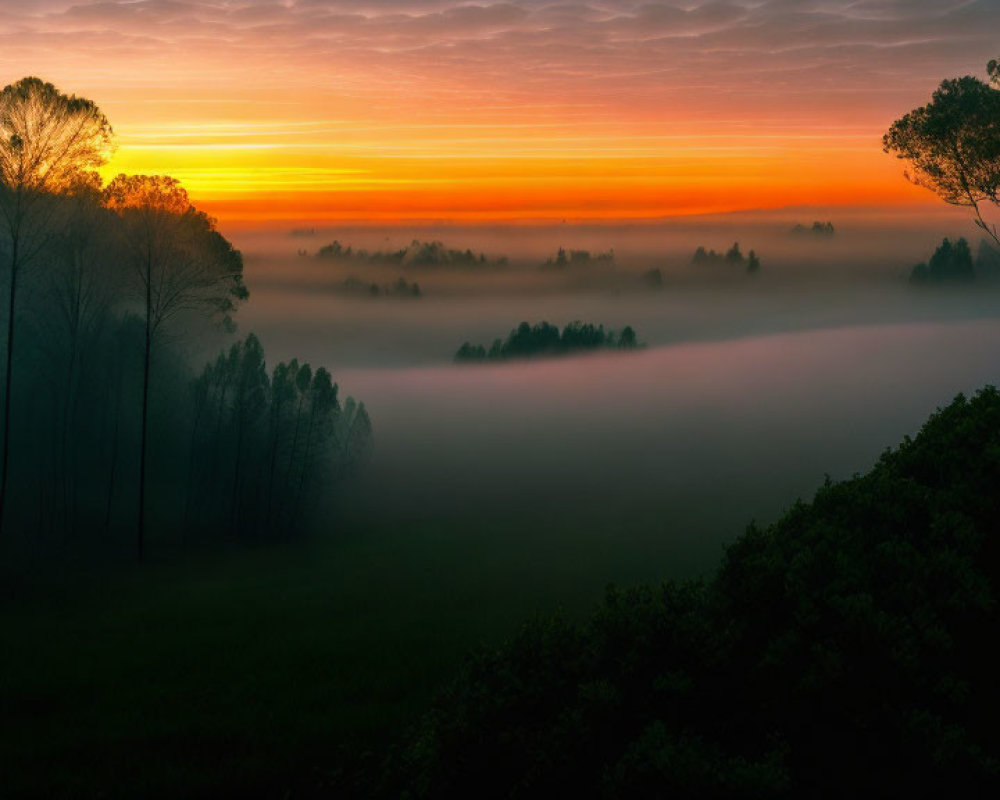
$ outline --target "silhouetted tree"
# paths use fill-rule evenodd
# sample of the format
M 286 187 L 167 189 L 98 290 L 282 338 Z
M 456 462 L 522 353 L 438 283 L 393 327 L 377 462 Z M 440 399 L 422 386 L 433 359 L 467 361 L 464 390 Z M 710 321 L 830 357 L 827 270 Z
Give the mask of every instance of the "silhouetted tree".
M 811 227 L 807 227 L 799 222 L 792 228 L 791 233 L 798 236 L 810 235 L 814 237 L 829 238 L 835 236 L 835 229 L 832 222 L 813 221 Z
M 293 369 L 297 368 L 297 363 L 293 361 L 291 365 L 280 362 L 274 369 L 271 380 L 270 415 L 270 452 L 268 468 L 266 525 L 270 528 L 273 518 L 273 510 L 279 448 L 281 443 L 289 408 L 295 399 L 296 387 L 294 383 Z
M 475 345 L 465 342 L 456 353 L 455 361 L 475 361 L 530 357 L 538 355 L 556 355 L 602 348 L 623 349 L 633 349 L 641 346 L 636 339 L 634 330 L 627 325 L 619 338 L 614 331 L 605 331 L 604 326 L 574 321 L 566 325 L 560 334 L 559 328 L 544 321 L 533 326 L 524 321 L 510 332 L 506 340 L 495 339 L 488 353 L 482 345 Z
M 244 341 L 233 344 L 230 359 L 236 366 L 234 379 L 233 414 L 235 434 L 235 447 L 230 516 L 230 526 L 232 533 L 236 536 L 240 507 L 241 483 L 244 452 L 247 448 L 251 430 L 265 413 L 269 386 L 262 345 L 254 334 L 250 334 Z
M 481 345 L 477 346 L 472 345 L 468 342 L 464 342 L 459 348 L 455 356 L 455 360 L 460 361 L 475 361 L 484 360 L 487 356 L 485 347 Z
M 966 76 L 943 81 L 928 104 L 913 110 L 894 122 L 883 138 L 883 149 L 910 163 L 911 171 L 905 174 L 909 180 L 934 192 L 947 203 L 973 209 L 975 224 L 995 241 L 1000 243 L 995 225 L 989 225 L 982 216 L 980 204 L 986 200 L 997 206 L 1000 187 L 1000 91 L 975 77 Z M 996 86 L 996 62 L 991 62 L 990 74 Z
M 7 490 L 10 444 L 10 419 L 17 288 L 20 270 L 36 256 L 47 235 L 54 208 L 51 197 L 95 182 L 95 170 L 106 162 L 113 149 L 113 132 L 105 116 L 92 101 L 61 93 L 56 87 L 35 77 L 27 77 L 0 90 L 0 210 L 7 247 L 8 281 L 2 464 L 0 468 L 0 525 L 2 529 Z
M 99 193 L 93 187 L 83 186 L 58 200 L 58 222 L 47 238 L 47 246 L 39 253 L 38 262 L 45 267 L 39 274 L 37 297 L 32 301 L 29 320 L 40 351 L 49 366 L 53 398 L 57 398 L 59 407 L 50 427 L 56 440 L 52 455 L 54 460 L 53 479 L 58 488 L 57 505 L 66 527 L 74 515 L 70 508 L 71 494 L 75 497 L 76 454 L 72 452 L 78 403 L 81 386 L 93 372 L 91 360 L 103 345 L 103 333 L 113 319 L 112 307 L 117 295 L 111 263 L 107 256 L 110 234 L 108 212 L 101 206 Z
M 652 288 L 660 288 L 663 284 L 663 278 L 662 271 L 658 268 L 653 268 L 643 273 L 642 280 L 644 284 Z
M 138 554 L 141 560 L 144 545 L 148 415 L 150 370 L 155 338 L 162 325 L 182 311 L 191 310 L 220 316 L 228 323 L 237 303 L 249 295 L 242 281 L 242 256 L 215 230 L 214 221 L 191 205 L 186 192 L 175 179 L 165 176 L 133 176 L 119 175 L 105 189 L 105 203 L 121 217 L 122 244 L 125 256 L 133 269 L 135 294 L 143 305 L 145 325 L 142 414 L 137 539 Z
M 754 251 L 750 249 L 747 260 L 747 272 L 752 274 L 758 272 L 760 268 L 760 261 Z
M 312 369 L 308 363 L 298 366 L 294 360 L 290 366 L 290 375 L 296 391 L 296 401 L 295 422 L 287 469 L 290 482 L 295 469 L 299 452 L 299 446 L 303 431 L 303 409 L 308 399 L 309 390 L 312 383 Z M 289 510 L 293 513 L 294 509 Z
M 293 513 L 293 522 L 301 516 L 307 483 L 310 475 L 317 472 L 312 457 L 334 433 L 335 418 L 340 410 L 337 401 L 338 388 L 325 368 L 321 367 L 316 370 L 309 388 L 309 402 L 308 419 Z
M 971 251 L 967 241 L 963 237 L 953 243 L 946 237 L 935 251 L 927 264 L 922 263 L 915 266 L 911 273 L 911 282 L 932 282 L 965 281 L 972 280 L 975 276 Z
M 216 530 L 224 516 L 234 534 L 261 533 L 270 536 L 302 530 L 313 489 L 327 481 L 332 481 L 363 461 L 371 443 L 371 425 L 363 406 L 349 398 L 342 411 L 338 398 L 338 388 L 327 369 L 299 365 L 298 360 L 277 364 L 269 380 L 264 368 L 264 351 L 254 335 L 233 344 L 223 357 L 209 363 L 192 385 L 196 392 L 203 385 L 217 387 L 217 398 L 226 398 L 219 406 L 222 434 L 194 438 L 191 462 L 206 464 L 205 483 L 221 470 L 213 463 L 209 469 L 210 454 L 225 448 L 231 469 L 225 471 L 229 486 L 215 485 L 199 497 L 199 516 L 206 530 Z

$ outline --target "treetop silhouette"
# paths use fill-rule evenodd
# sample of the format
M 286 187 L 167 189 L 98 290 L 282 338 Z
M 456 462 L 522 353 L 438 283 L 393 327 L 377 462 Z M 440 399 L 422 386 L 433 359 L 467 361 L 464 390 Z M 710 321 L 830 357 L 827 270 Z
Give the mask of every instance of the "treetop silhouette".
M 15 342 L 18 277 L 23 265 L 35 257 L 51 233 L 44 224 L 52 210 L 51 204 L 42 203 L 46 198 L 82 187 L 96 188 L 101 182 L 95 170 L 107 161 L 114 149 L 113 131 L 106 117 L 92 101 L 62 93 L 53 85 L 34 77 L 27 77 L 0 90 L 0 215 L 3 219 L 8 249 L 9 276 L 7 302 L 7 334 L 5 346 L 5 366 L 2 456 L 0 460 L 0 530 L 3 526 L 10 446 L 10 412 L 13 383 L 12 368 Z
M 996 226 L 988 224 L 982 215 L 980 205 L 985 201 L 1000 205 L 1000 74 L 996 60 L 987 66 L 992 81 L 988 84 L 972 76 L 943 81 L 928 104 L 913 110 L 894 122 L 883 138 L 884 151 L 910 163 L 905 175 L 911 182 L 931 190 L 947 203 L 973 209 L 975 225 L 1000 244 Z
M 106 117 L 92 101 L 72 95 L 63 94 L 52 84 L 35 77 L 26 77 L 0 91 L 0 186 L 12 190 L 61 192 L 81 183 L 92 183 L 96 170 L 106 163 L 115 150 L 114 133 Z

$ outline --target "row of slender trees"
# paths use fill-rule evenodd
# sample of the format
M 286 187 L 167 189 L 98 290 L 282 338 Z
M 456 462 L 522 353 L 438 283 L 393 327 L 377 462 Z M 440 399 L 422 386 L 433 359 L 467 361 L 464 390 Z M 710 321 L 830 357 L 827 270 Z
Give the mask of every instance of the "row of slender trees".
M 323 488 L 364 460 L 371 445 L 371 423 L 364 406 L 349 398 L 341 406 L 337 387 L 328 370 L 293 361 L 278 363 L 268 376 L 262 345 L 252 333 L 208 364 L 192 384 L 190 439 L 185 502 L 185 529 L 229 530 L 233 536 L 261 538 L 275 531 L 294 531 L 301 527 Z
M 104 186 L 97 172 L 114 151 L 113 129 L 95 104 L 30 76 L 0 91 L 0 258 L 5 267 L 2 465 L 0 469 L 0 526 L 5 540 L 80 537 L 81 533 L 133 531 L 140 559 L 145 547 L 147 520 L 155 513 L 160 529 L 234 531 L 252 517 L 257 534 L 278 526 L 299 523 L 315 477 L 363 452 L 371 430 L 363 407 L 338 405 L 336 388 L 326 371 L 281 364 L 270 378 L 264 370 L 263 350 L 254 336 L 236 344 L 194 379 L 180 348 L 217 348 L 222 332 L 233 330 L 233 314 L 247 297 L 241 256 L 173 178 L 156 175 L 120 175 Z M 267 445 L 273 462 L 265 487 L 272 506 L 265 517 L 244 495 L 260 496 Z M 284 375 L 294 372 L 298 416 L 291 422 Z M 286 444 L 289 425 L 301 436 L 302 444 Z M 228 525 L 220 525 L 219 507 L 225 506 Z M 233 481 L 223 494 L 222 480 Z

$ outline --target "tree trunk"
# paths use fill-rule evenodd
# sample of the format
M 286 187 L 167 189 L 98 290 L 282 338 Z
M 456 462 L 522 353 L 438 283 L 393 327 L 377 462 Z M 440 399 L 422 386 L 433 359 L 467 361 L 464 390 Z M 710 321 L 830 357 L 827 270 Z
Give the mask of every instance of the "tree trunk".
M 306 478 L 306 473 L 309 467 L 309 457 L 316 414 L 315 401 L 310 411 L 309 423 L 307 429 L 302 467 L 300 474 L 293 511 L 292 524 L 293 528 L 301 516 L 302 502 Z
M 143 385 L 141 431 L 138 522 L 137 537 L 138 560 L 142 562 L 144 551 L 145 517 L 146 466 L 148 413 L 148 395 L 150 371 L 152 294 L 152 270 L 151 261 L 147 261 L 146 286 L 146 316 L 143 373 Z
M 122 381 L 119 375 L 114 414 L 114 430 L 112 436 L 112 445 L 110 461 L 110 468 L 105 516 L 105 531 L 109 532 L 111 523 L 118 454 Z
M 272 438 L 268 480 L 268 499 L 265 525 L 267 534 L 269 534 L 271 529 L 273 504 L 274 486 L 280 431 L 281 404 L 279 403 L 272 415 Z
M 192 428 L 189 446 L 189 462 L 186 486 L 185 506 L 182 531 L 187 532 L 189 528 L 191 514 L 194 504 L 194 497 L 196 490 L 196 467 L 199 424 L 204 410 L 208 403 L 207 389 L 205 399 L 195 397 L 194 419 L 192 423 Z
M 8 309 L 7 343 L 5 373 L 2 466 L 0 473 L 0 532 L 4 531 L 4 515 L 6 508 L 10 442 L 10 419 L 12 388 L 12 363 L 14 339 L 14 318 L 16 285 L 18 262 L 19 237 L 15 234 L 12 238 L 10 281 Z
M 237 407 L 237 434 L 234 473 L 232 490 L 231 511 L 230 527 L 232 536 L 236 537 L 237 533 L 236 529 L 237 525 L 239 509 L 239 496 L 240 470 L 242 454 L 244 419 L 245 414 L 241 402 Z

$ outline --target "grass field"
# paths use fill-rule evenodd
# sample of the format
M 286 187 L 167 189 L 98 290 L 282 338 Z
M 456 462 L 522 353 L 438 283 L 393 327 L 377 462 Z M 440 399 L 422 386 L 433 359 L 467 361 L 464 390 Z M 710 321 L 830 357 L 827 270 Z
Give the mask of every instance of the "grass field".
M 497 643 L 535 613 L 577 615 L 598 601 L 610 576 L 654 577 L 662 567 L 612 546 L 608 530 L 553 523 L 541 516 L 529 527 L 520 522 L 456 519 L 352 530 L 308 543 L 174 558 L 155 554 L 148 564 L 86 569 L 61 565 L 38 575 L 10 575 L 1 610 L 5 656 L 0 671 L 2 785 L 6 796 L 184 796 L 226 793 L 303 796 L 342 782 L 341 770 L 377 769 L 382 751 L 428 706 L 435 690 L 454 673 L 466 652 L 480 644 Z

